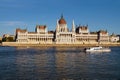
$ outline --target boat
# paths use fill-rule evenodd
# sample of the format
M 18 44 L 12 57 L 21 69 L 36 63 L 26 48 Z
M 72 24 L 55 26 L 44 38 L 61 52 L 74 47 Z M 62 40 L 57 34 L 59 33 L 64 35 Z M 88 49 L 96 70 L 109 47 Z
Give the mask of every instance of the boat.
M 94 47 L 88 48 L 85 49 L 86 52 L 110 52 L 112 50 L 109 48 L 107 48 L 99 46 L 98 47 Z

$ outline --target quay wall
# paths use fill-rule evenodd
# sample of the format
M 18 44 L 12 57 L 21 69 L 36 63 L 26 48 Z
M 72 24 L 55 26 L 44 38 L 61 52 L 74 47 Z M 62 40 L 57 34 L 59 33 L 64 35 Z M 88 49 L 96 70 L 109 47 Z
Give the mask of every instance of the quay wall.
M 21 46 L 25 46 L 38 47 L 36 46 L 41 47 L 86 47 L 99 46 L 120 46 L 120 43 L 100 43 L 102 44 L 94 43 L 86 43 L 82 44 L 82 43 L 77 44 L 79 43 L 75 44 L 54 44 L 56 43 L 50 44 L 45 44 L 31 43 L 25 43 L 11 42 L 4 42 L 3 41 L 2 46 L 13 46 L 17 47 Z

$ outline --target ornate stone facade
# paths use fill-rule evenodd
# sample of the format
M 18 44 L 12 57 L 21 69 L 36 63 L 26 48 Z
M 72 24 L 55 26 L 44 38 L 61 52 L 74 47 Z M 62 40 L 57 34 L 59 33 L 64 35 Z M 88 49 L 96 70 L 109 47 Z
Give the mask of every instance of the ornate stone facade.
M 24 30 L 20 29 L 16 29 L 16 42 L 23 43 L 28 43 L 33 44 L 31 43 L 42 44 L 85 44 L 89 43 L 87 44 L 92 44 L 100 42 L 109 42 L 109 36 L 107 31 L 101 30 L 97 32 L 89 32 L 88 25 L 84 26 L 75 26 L 74 21 L 73 19 L 72 25 L 72 29 L 70 31 L 68 28 L 67 23 L 62 15 L 61 17 L 58 21 L 57 19 L 56 30 L 54 31 L 48 31 L 47 26 L 45 25 L 37 25 L 35 31 L 36 32 L 28 32 L 25 28 Z

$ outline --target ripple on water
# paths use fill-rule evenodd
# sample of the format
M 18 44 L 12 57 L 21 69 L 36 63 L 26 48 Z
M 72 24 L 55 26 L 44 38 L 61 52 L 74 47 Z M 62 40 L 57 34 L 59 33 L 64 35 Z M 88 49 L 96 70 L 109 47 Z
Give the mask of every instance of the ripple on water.
M 92 79 L 102 80 L 107 79 L 107 80 L 112 79 L 110 80 L 116 79 L 114 80 L 120 79 L 120 47 L 111 47 L 112 51 L 113 52 L 107 53 L 88 53 L 82 52 L 82 49 L 80 48 L 43 48 L 31 48 L 33 47 L 28 48 L 24 48 L 6 47 L 0 47 L 0 80 L 69 80 Z

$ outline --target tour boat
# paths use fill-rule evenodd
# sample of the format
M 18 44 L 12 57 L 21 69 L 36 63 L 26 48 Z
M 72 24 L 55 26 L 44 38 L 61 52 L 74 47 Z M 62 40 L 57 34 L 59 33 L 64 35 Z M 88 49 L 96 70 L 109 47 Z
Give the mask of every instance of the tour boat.
M 86 52 L 110 52 L 112 50 L 109 48 L 107 48 L 99 46 L 100 47 L 93 47 L 85 49 Z

